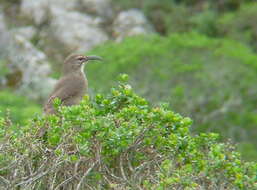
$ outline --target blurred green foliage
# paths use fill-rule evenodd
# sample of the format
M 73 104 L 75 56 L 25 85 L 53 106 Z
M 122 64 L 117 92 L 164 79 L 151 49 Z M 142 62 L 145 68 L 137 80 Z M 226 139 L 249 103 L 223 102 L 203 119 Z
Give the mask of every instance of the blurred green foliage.
M 257 48 L 257 23 L 255 18 L 257 18 L 257 2 L 254 3 L 246 4 L 243 6 L 236 12 L 227 13 L 220 17 L 217 23 L 217 28 L 218 26 L 220 35 L 235 39 L 236 40 L 241 41 L 252 46 L 256 52 Z
M 14 94 L 13 92 L 7 91 L 0 91 L 0 116 L 3 117 L 7 117 L 8 119 L 16 124 L 24 124 L 35 115 L 41 113 L 41 109 L 39 105 L 32 101 L 22 96 Z
M 126 9 L 135 7 L 140 8 L 147 8 L 153 6 L 166 8 L 166 9 L 175 4 L 183 5 L 189 7 L 194 8 L 196 11 L 204 7 L 208 6 L 213 9 L 217 11 L 224 12 L 222 11 L 236 10 L 245 3 L 251 2 L 255 0 L 224 0 L 220 1 L 206 0 L 205 1 L 199 0 L 161 0 L 163 1 L 155 0 L 121 0 L 117 1 L 113 0 L 113 4 L 114 3 L 121 8 Z
M 193 32 L 184 34 L 173 34 L 167 37 L 153 36 L 141 36 L 129 38 L 118 44 L 110 42 L 105 45 L 99 47 L 89 53 L 102 56 L 105 60 L 104 64 L 96 63 L 89 64 L 87 67 L 87 73 L 90 83 L 91 93 L 108 90 L 113 84 L 119 73 L 128 73 L 131 77 L 130 81 L 138 93 L 148 99 L 153 103 L 162 101 L 170 103 L 170 107 L 176 111 L 185 115 L 192 117 L 195 122 L 194 131 L 200 132 L 207 131 L 218 132 L 222 134 L 222 137 L 230 138 L 235 142 L 253 143 L 257 145 L 256 133 L 257 119 L 256 111 L 257 99 L 257 80 L 256 76 L 257 72 L 257 56 L 247 47 L 235 41 L 224 39 L 213 39 Z
M 163 1 L 155 0 L 134 0 L 130 1 L 122 0 L 114 3 L 112 3 L 121 9 L 138 8 L 144 11 L 144 12 L 154 26 L 157 32 L 161 34 L 168 35 L 173 32 L 184 32 L 197 31 L 209 36 L 220 37 L 224 37 L 224 36 L 244 42 L 253 46 L 256 51 L 257 37 L 257 26 L 256 22 L 257 12 L 257 3 L 251 0 L 229 0 L 217 1 L 209 0 L 205 1 L 193 0 L 161 0 Z
M 40 189 L 46 189 L 50 186 L 57 189 L 63 185 L 63 181 L 69 179 L 69 183 L 64 185 L 68 189 L 125 189 L 218 189 L 256 189 L 256 174 L 257 164 L 242 161 L 239 155 L 229 143 L 217 143 L 219 136 L 213 133 L 208 134 L 204 133 L 194 136 L 190 135 L 189 128 L 192 122 L 190 118 L 182 116 L 172 111 L 164 103 L 160 106 L 152 106 L 143 98 L 134 93 L 130 85 L 126 83 L 127 75 L 122 75 L 118 84 L 108 95 L 98 94 L 91 100 L 86 96 L 79 105 L 68 107 L 59 107 L 56 100 L 57 114 L 40 117 L 22 128 L 18 134 L 10 129 L 4 119 L 0 119 L 0 127 L 1 133 L 0 140 L 2 144 L 0 154 L 0 172 L 2 177 L 7 182 L 2 185 L 7 189 L 13 186 L 23 189 L 29 189 L 34 186 Z M 40 138 L 35 134 L 42 129 L 46 129 L 45 135 Z M 18 176 L 12 166 L 16 162 L 15 167 L 19 172 Z M 30 175 L 31 171 L 37 174 L 36 177 Z
M 4 4 L 2 5 L 9 4 L 20 4 L 21 2 L 21 0 L 0 0 L 0 3 Z
M 192 15 L 192 11 L 188 11 L 191 9 L 183 5 L 177 4 L 174 1 L 170 0 L 161 0 L 163 1 L 156 0 L 152 0 L 146 1 L 148 0 L 134 1 L 135 0 L 130 1 L 124 0 L 119 1 L 113 4 L 122 9 L 137 8 L 141 9 L 153 24 L 157 32 L 164 34 L 171 33 L 169 32 L 187 31 L 190 25 L 189 19 Z
M 0 59 L 0 69 L 1 67 L 0 72 L 0 81 L 1 79 L 1 78 L 5 76 L 8 72 L 8 69 L 6 61 Z

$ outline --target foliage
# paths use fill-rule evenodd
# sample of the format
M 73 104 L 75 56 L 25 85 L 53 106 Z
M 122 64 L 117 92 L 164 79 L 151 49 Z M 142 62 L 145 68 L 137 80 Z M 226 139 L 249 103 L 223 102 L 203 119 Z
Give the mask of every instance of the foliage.
M 190 8 L 187 7 L 183 5 L 177 4 L 173 1 L 167 0 L 158 1 L 160 0 L 138 1 L 132 1 L 122 0 L 117 4 L 114 5 L 119 6 L 123 9 L 133 8 L 137 8 L 141 9 L 153 24 L 157 32 L 161 33 L 162 34 L 166 34 L 170 32 L 175 32 L 186 31 L 191 27 L 189 19 L 192 15 Z
M 191 23 L 191 28 L 197 32 L 205 34 L 209 36 L 217 36 L 219 35 L 218 31 L 217 20 L 219 17 L 219 16 L 215 11 L 207 9 L 197 14 L 196 14 L 189 19 L 190 25 Z
M 185 34 L 173 34 L 167 37 L 153 36 L 142 36 L 129 38 L 119 44 L 111 42 L 97 48 L 88 54 L 101 55 L 105 60 L 104 64 L 96 63 L 87 65 L 87 74 L 90 82 L 90 86 L 92 93 L 101 91 L 105 91 L 115 83 L 115 79 L 119 73 L 128 73 L 131 77 L 130 82 L 135 86 L 136 92 L 155 103 L 162 101 L 171 103 L 171 108 L 180 113 L 191 116 L 195 121 L 194 131 L 200 132 L 207 131 L 218 132 L 222 134 L 222 137 L 229 137 L 235 142 L 251 142 L 257 145 L 256 136 L 257 116 L 256 118 L 257 93 L 256 84 L 257 56 L 247 47 L 237 42 L 225 39 L 214 39 L 195 33 L 187 33 Z
M 168 8 L 174 4 L 184 5 L 188 7 L 191 7 L 197 10 L 198 7 L 198 11 L 201 7 L 209 6 L 213 9 L 221 12 L 231 10 L 235 10 L 239 8 L 245 3 L 253 1 L 251 0 L 228 0 L 218 1 L 208 0 L 204 1 L 200 0 L 161 0 L 163 1 L 155 0 L 121 0 L 117 2 L 114 0 L 112 1 L 116 3 L 116 7 L 117 5 L 124 9 L 132 8 L 135 7 L 143 9 L 143 8 L 147 8 L 151 6 L 159 6 L 163 8 L 163 9 Z
M 241 7 L 237 12 L 231 13 L 227 13 L 218 20 L 217 26 L 219 29 L 220 35 L 226 36 L 246 43 L 249 44 L 254 47 L 255 50 L 257 50 L 256 39 L 257 41 L 257 22 L 253 19 L 257 17 L 257 3 L 250 3 L 252 4 L 247 4 Z
M 11 92 L 7 91 L 1 91 L 0 94 L 0 101 L 1 99 L 0 106 L 0 117 L 6 117 L 16 124 L 18 123 L 23 124 L 27 122 L 27 120 L 37 113 L 41 113 L 40 108 L 36 103 L 34 103 L 22 96 L 16 95 Z
M 0 0 L 0 3 L 5 4 L 3 5 L 8 4 L 20 4 L 21 0 Z
M 5 76 L 8 72 L 7 63 L 3 60 L 0 59 L 0 69 L 1 67 L 0 74 L 0 81 L 1 79 L 1 78 Z
M 208 0 L 204 1 L 198 0 L 175 0 L 176 2 L 183 3 L 187 5 L 196 7 L 209 5 L 211 8 L 220 12 L 227 11 L 235 10 L 239 8 L 245 3 L 247 2 L 251 2 L 253 0 L 226 0 L 218 1 Z
M 55 101 L 55 106 L 58 111 L 57 115 L 51 115 L 38 118 L 28 125 L 21 128 L 18 134 L 7 125 L 4 119 L 0 120 L 2 144 L 0 154 L 0 168 L 2 185 L 6 188 L 33 189 L 152 189 L 251 189 L 257 188 L 256 177 L 257 164 L 242 161 L 239 155 L 230 144 L 217 143 L 218 135 L 213 133 L 207 134 L 203 133 L 196 136 L 189 135 L 189 127 L 192 122 L 190 118 L 186 118 L 169 110 L 165 104 L 153 107 L 144 99 L 134 93 L 130 85 L 125 83 L 127 76 L 122 74 L 118 87 L 112 89 L 111 94 L 106 96 L 99 94 L 91 101 L 86 96 L 79 105 L 68 107 L 59 107 L 61 101 Z M 37 131 L 48 128 L 43 138 L 36 137 Z
M 213 2 L 212 0 L 207 1 L 189 0 L 149 0 L 133 1 L 122 0 L 113 4 L 116 6 L 121 7 L 121 9 L 138 8 L 142 10 L 154 26 L 157 32 L 161 34 L 168 35 L 174 32 L 184 32 L 197 31 L 206 35 L 214 37 L 229 37 L 251 45 L 256 49 L 257 31 L 255 19 L 257 15 L 257 3 L 251 0 L 226 0 Z

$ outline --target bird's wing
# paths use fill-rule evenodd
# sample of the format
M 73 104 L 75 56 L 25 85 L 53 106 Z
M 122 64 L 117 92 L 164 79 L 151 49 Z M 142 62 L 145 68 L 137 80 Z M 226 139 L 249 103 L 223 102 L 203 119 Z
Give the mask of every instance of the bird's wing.
M 70 98 L 74 96 L 78 93 L 76 89 L 73 87 L 77 86 L 77 84 L 76 80 L 71 80 L 68 78 L 64 78 L 58 82 L 54 91 L 50 96 L 44 107 L 44 112 L 47 113 L 53 113 L 54 111 L 53 104 L 52 106 L 54 98 L 58 98 L 62 101 L 60 102 L 64 102 Z

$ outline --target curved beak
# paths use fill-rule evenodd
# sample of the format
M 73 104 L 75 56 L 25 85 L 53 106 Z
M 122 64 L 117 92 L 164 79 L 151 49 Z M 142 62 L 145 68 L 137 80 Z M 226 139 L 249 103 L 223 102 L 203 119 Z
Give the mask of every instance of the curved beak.
M 104 60 L 100 57 L 98 56 L 86 56 L 86 61 L 92 60 L 96 60 L 100 61 Z

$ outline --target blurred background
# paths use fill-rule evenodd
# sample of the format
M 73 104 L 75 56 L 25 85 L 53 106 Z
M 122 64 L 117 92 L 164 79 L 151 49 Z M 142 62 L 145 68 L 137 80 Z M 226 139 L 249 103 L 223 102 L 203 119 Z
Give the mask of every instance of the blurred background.
M 0 0 L 0 116 L 10 118 L 16 125 L 23 125 L 36 114 L 42 114 L 42 104 L 48 96 L 60 74 L 61 65 L 65 57 L 73 52 L 98 55 L 104 58 L 104 63 L 92 63 L 87 65 L 86 72 L 90 87 L 90 94 L 107 93 L 114 84 L 119 73 L 127 73 L 130 77 L 130 81 L 136 92 L 150 101 L 153 105 L 157 105 L 161 102 L 168 102 L 171 109 L 193 119 L 192 132 L 196 134 L 202 132 L 217 132 L 221 134 L 221 142 L 229 139 L 236 144 L 244 159 L 249 160 L 257 160 L 257 14 L 257 2 L 252 0 L 108 0 Z

